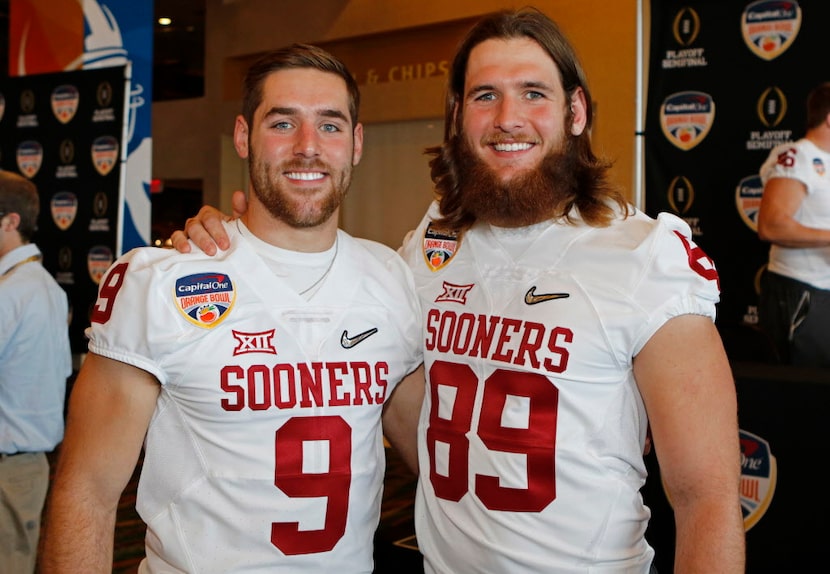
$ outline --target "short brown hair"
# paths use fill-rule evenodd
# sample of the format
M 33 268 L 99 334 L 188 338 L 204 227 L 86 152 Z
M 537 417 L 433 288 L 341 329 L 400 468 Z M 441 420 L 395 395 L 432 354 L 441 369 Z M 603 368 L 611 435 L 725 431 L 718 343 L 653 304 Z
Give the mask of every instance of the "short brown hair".
M 807 116 L 806 121 L 807 130 L 815 128 L 822 124 L 830 113 L 830 82 L 824 82 L 813 88 L 808 95 L 806 105 Z
M 37 227 L 37 223 L 40 207 L 40 202 L 36 186 L 30 181 L 22 176 L 12 172 L 0 170 L 0 214 L 17 213 L 20 218 L 18 230 L 24 242 L 29 242 Z
M 283 48 L 267 53 L 259 58 L 249 67 L 243 82 L 242 115 L 246 122 L 251 126 L 255 111 L 262 101 L 263 96 L 262 89 L 266 78 L 272 73 L 285 69 L 299 69 L 310 68 L 338 75 L 345 81 L 349 97 L 349 111 L 353 127 L 357 125 L 360 101 L 359 89 L 356 81 L 343 62 L 321 48 L 307 44 L 295 43 Z

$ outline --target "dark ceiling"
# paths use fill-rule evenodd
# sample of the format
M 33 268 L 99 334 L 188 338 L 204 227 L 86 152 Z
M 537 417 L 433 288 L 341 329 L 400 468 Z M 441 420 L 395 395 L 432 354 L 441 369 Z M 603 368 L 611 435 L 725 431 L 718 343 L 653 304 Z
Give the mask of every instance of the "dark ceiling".
M 153 101 L 199 97 L 203 96 L 204 84 L 205 4 L 205 0 L 154 0 L 154 46 Z M 8 52 L 9 0 L 0 0 L 0 78 L 8 76 Z M 159 25 L 156 20 L 163 15 L 172 19 L 172 24 L 166 27 Z

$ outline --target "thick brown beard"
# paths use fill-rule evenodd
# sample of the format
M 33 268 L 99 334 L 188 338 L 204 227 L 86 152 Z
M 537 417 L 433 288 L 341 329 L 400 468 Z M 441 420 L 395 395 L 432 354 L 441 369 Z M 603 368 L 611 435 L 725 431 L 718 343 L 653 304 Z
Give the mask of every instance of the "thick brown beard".
M 547 155 L 538 167 L 515 176 L 506 182 L 499 179 L 496 173 L 476 155 L 466 138 L 460 137 L 452 151 L 453 159 L 458 168 L 458 179 L 461 202 L 463 209 L 473 214 L 478 220 L 502 227 L 519 227 L 529 225 L 561 215 L 561 210 L 565 203 L 575 197 L 578 189 L 577 176 L 579 169 L 578 153 L 571 137 L 566 137 L 563 146 Z
M 317 161 L 307 162 L 293 161 L 275 168 L 259 161 L 258 156 L 251 150 L 249 154 L 249 170 L 253 191 L 262 205 L 276 218 L 295 228 L 306 228 L 318 226 L 328 220 L 339 207 L 349 188 L 351 179 L 351 165 L 341 172 L 332 171 L 326 166 Z M 282 189 L 281 185 L 274 182 L 274 175 L 269 173 L 269 168 L 281 171 L 289 171 L 313 168 L 329 172 L 332 179 L 332 191 L 320 199 L 297 201 Z M 313 210 L 305 207 L 309 201 L 317 202 Z

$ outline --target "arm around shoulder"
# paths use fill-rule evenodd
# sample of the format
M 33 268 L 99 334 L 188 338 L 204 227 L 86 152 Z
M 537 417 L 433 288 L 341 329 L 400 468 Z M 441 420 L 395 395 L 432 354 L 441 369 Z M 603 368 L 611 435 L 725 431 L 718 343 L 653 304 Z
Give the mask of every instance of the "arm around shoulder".
M 424 367 L 422 365 L 405 377 L 398 385 L 385 406 L 382 420 L 384 435 L 414 473 L 418 475 L 417 436 L 417 428 L 425 391 Z
M 230 246 L 230 240 L 222 223 L 231 219 L 213 206 L 204 205 L 195 217 L 186 219 L 185 230 L 176 230 L 171 237 L 173 247 L 179 252 L 187 253 L 191 250 L 189 239 L 193 241 L 200 249 L 209 255 L 215 255 L 217 248 L 227 250 Z M 232 196 L 233 218 L 237 218 L 246 213 L 248 205 L 246 195 L 240 190 L 236 190 Z

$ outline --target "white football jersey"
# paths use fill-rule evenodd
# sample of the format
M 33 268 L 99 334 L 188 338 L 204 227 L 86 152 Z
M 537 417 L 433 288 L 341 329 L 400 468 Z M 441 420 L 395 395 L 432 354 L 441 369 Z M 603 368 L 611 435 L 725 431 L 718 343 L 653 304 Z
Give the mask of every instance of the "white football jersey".
M 646 413 L 632 373 L 632 359 L 661 325 L 678 314 L 714 315 L 719 293 L 717 274 L 711 260 L 691 241 L 689 227 L 679 218 L 663 213 L 656 221 L 639 212 L 606 228 L 546 222 L 523 230 L 499 230 L 479 223 L 459 238 L 427 225 L 437 212 L 435 204 L 401 251 L 414 273 L 425 321 L 425 362 L 428 378 L 419 431 L 420 478 L 416 501 L 416 531 L 427 574 L 647 573 L 654 553 L 643 537 L 650 514 L 638 493 L 647 476 L 642 454 L 647 427 Z
M 797 142 L 783 143 L 773 149 L 760 170 L 761 181 L 765 184 L 772 178 L 780 177 L 794 179 L 804 184 L 807 193 L 794 217 L 796 221 L 808 227 L 823 229 L 830 229 L 830 154 L 821 149 L 808 139 L 802 139 Z M 822 289 L 830 289 L 830 247 L 794 248 L 770 245 L 769 269 L 774 272 L 809 284 Z
M 421 362 L 420 316 L 411 273 L 397 254 L 385 246 L 338 233 L 338 255 L 321 287 L 308 302 L 278 278 L 234 227 L 227 226 L 232 248 L 214 257 L 150 248 L 135 249 L 116 261 L 102 281 L 89 332 L 89 351 L 145 369 L 161 382 L 161 394 L 146 437 L 146 451 L 138 489 L 137 510 L 147 525 L 145 572 L 218 573 L 371 573 L 373 568 L 373 538 L 379 519 L 385 463 L 381 424 L 382 408 L 401 379 Z

